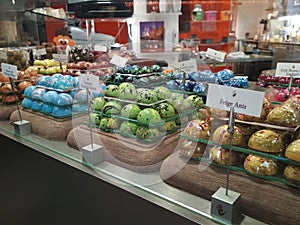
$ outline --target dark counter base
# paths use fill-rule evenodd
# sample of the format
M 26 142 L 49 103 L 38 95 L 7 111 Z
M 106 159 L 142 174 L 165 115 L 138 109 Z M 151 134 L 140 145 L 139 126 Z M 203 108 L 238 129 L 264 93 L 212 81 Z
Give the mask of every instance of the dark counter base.
M 0 188 L 1 197 L 0 206 L 0 215 L 1 219 L 0 224 L 19 225 L 31 225 L 35 224 L 48 225 L 81 225 L 85 224 L 90 225 L 108 224 L 112 225 L 117 224 L 145 225 L 162 224 L 190 225 L 196 224 L 182 217 L 108 183 L 56 160 L 0 135 L 1 151 L 0 163 L 1 167 L 0 172 L 1 183 Z

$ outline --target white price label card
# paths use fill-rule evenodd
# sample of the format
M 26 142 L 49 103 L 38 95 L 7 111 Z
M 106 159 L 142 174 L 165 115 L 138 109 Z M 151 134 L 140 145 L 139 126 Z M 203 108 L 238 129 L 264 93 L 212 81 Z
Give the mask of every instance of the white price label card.
M 110 63 L 120 67 L 124 67 L 126 64 L 128 60 L 127 58 L 116 55 L 114 55 L 110 61 Z
M 5 76 L 7 76 L 14 79 L 18 79 L 17 66 L 9 64 L 3 63 L 1 63 L 2 70 L 2 74 Z
M 92 92 L 99 93 L 100 91 L 100 81 L 98 76 L 93 75 L 81 74 L 79 77 L 79 85 L 81 89 L 87 89 Z
M 94 48 L 95 51 L 106 52 L 107 52 L 107 46 L 101 45 L 95 45 Z
M 36 49 L 36 55 L 39 56 L 46 55 L 47 53 L 45 48 L 41 48 L 43 49 Z
M 224 61 L 226 54 L 227 53 L 219 51 L 209 48 L 208 47 L 206 54 L 206 56 L 212 59 L 214 59 L 221 62 L 225 62 Z
M 68 56 L 66 55 L 68 54 L 53 54 L 53 58 L 55 61 L 64 62 L 62 63 L 67 63 Z
M 229 111 L 232 106 L 235 112 L 244 114 L 257 117 L 260 117 L 263 103 L 264 99 L 264 92 L 248 90 L 239 88 L 228 87 L 220 85 L 213 84 L 209 84 L 208 92 L 207 95 L 206 106 L 218 109 Z
M 275 76 L 286 77 L 300 77 L 300 64 L 298 63 L 277 63 L 276 69 Z
M 196 59 L 191 59 L 193 60 L 188 60 L 180 62 L 172 63 L 174 64 L 170 65 L 173 69 L 175 75 L 176 74 L 183 72 L 189 73 L 192 72 L 196 72 L 198 70 L 197 65 Z

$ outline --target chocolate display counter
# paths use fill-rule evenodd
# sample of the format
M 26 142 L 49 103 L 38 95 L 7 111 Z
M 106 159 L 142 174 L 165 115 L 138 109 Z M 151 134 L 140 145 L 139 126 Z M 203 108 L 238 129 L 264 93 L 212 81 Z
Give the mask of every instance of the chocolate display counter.
M 86 163 L 82 158 L 80 152 L 68 146 L 65 141 L 51 141 L 42 137 L 32 134 L 21 136 L 16 135 L 11 124 L 7 121 L 0 121 L 0 131 L 1 135 L 9 139 L 13 142 L 18 142 L 31 150 L 27 153 L 30 155 L 32 151 L 41 153 L 51 158 L 54 164 L 58 160 L 73 170 L 79 170 L 87 174 L 91 175 L 102 181 L 106 182 L 126 192 L 129 192 L 143 199 L 147 202 L 153 203 L 167 209 L 172 212 L 181 216 L 178 220 L 178 225 L 183 217 L 189 219 L 185 222 L 180 223 L 185 224 L 193 223 L 198 224 L 225 224 L 210 216 L 210 201 L 206 200 L 173 187 L 163 182 L 158 171 L 147 173 L 142 173 L 136 172 L 112 163 L 108 161 L 104 161 L 95 166 Z M 265 224 L 247 216 L 245 216 L 241 224 Z M 38 171 L 42 165 L 38 163 L 33 167 Z M 13 164 L 13 159 L 18 155 L 13 155 L 11 164 Z M 103 188 L 98 188 L 99 192 L 103 192 Z M 72 187 L 67 191 L 72 193 Z M 55 176 L 53 173 L 47 176 Z M 26 151 L 22 153 L 27 155 Z M 111 196 L 112 193 L 106 193 Z M 63 193 L 65 189 L 60 191 Z M 149 217 L 148 220 L 153 221 Z M 49 193 L 45 193 L 47 196 Z

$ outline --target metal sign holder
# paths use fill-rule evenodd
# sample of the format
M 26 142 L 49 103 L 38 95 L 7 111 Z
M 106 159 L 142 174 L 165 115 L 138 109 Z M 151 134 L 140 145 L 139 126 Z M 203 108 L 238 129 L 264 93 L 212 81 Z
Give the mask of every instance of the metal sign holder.
M 31 125 L 29 121 L 25 120 L 22 119 L 22 116 L 20 110 L 19 103 L 17 102 L 16 104 L 18 113 L 19 115 L 19 119 L 21 120 L 13 122 L 14 130 L 15 134 L 20 135 L 26 135 L 31 133 Z M 18 99 L 15 92 L 14 91 L 14 87 L 16 86 L 13 79 L 10 76 L 10 84 L 12 88 L 13 95 L 14 95 L 16 101 Z
M 102 146 L 100 145 L 95 144 L 93 138 L 93 133 L 91 124 L 91 115 L 90 117 L 91 111 L 91 106 L 90 93 L 88 88 L 86 86 L 86 90 L 88 105 L 89 130 L 90 134 L 90 144 L 86 146 L 83 146 L 81 149 L 82 160 L 92 165 L 96 165 L 104 161 L 104 150 Z M 85 75 L 88 76 L 90 75 Z
M 230 112 L 228 128 L 227 130 L 230 135 L 229 152 L 229 156 L 227 160 L 227 167 L 226 188 L 221 187 L 212 195 L 211 200 L 211 215 L 221 220 L 223 220 L 232 224 L 237 224 L 239 220 L 240 222 L 241 217 L 240 208 L 240 193 L 239 193 L 229 190 L 229 181 L 230 169 L 229 167 L 230 163 L 230 159 L 232 148 L 232 142 L 234 131 L 234 123 L 235 125 L 234 116 L 234 107 L 230 107 Z

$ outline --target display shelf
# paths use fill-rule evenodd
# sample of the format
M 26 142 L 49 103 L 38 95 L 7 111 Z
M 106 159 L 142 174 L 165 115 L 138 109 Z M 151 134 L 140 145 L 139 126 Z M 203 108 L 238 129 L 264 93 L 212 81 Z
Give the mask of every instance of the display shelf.
M 86 115 L 86 112 L 73 112 L 69 115 L 65 116 L 54 116 L 50 113 L 43 113 L 39 111 L 36 111 L 31 109 L 27 109 L 22 107 L 22 110 L 36 115 L 39 116 L 44 117 L 48 119 L 60 122 L 71 120 L 79 116 Z
M 43 114 L 37 113 L 33 113 L 32 111 L 28 111 L 21 108 L 20 111 L 23 120 L 30 121 L 32 133 L 41 137 L 45 138 L 49 140 L 60 141 L 66 140 L 68 133 L 72 130 L 73 126 L 76 122 L 81 123 L 86 120 L 86 115 L 84 114 L 72 117 L 62 119 L 51 117 L 53 116 L 47 116 Z M 12 123 L 20 120 L 18 110 L 12 112 L 8 120 Z
M 248 172 L 246 169 L 242 168 L 242 165 L 238 166 L 231 165 L 229 166 L 223 165 L 216 163 L 215 163 L 211 160 L 209 158 L 201 157 L 193 158 L 193 157 L 190 159 L 201 161 L 201 163 L 218 167 L 225 169 L 229 169 L 228 168 L 232 171 L 233 171 L 246 174 L 250 176 L 256 177 L 261 179 L 273 182 L 275 182 L 286 185 L 286 186 L 290 186 L 295 188 L 300 189 L 300 186 L 295 185 L 289 182 L 285 179 L 279 176 L 280 175 L 275 176 L 271 176 L 255 174 Z M 242 150 L 238 152 L 248 153 L 253 152 L 255 151 Z M 223 146 L 221 147 L 228 148 L 228 146 L 227 146 Z M 300 164 L 300 163 L 295 163 L 299 166 Z M 182 156 L 179 157 L 186 157 L 178 153 Z M 263 154 L 265 155 L 260 155 L 263 156 L 268 154 Z M 254 154 L 259 155 L 255 153 L 252 154 Z M 235 151 L 237 151 L 236 148 Z
M 283 163 L 290 164 L 298 166 L 300 166 L 300 163 L 278 155 L 262 152 L 245 148 L 235 146 L 231 146 L 232 150 L 235 151 L 242 153 L 258 155 L 266 158 L 270 158 Z M 180 134 L 181 137 L 185 139 L 197 142 L 206 144 L 212 146 L 221 146 L 222 148 L 229 149 L 230 147 L 229 145 L 223 144 L 209 140 L 200 139 L 196 138 L 192 138 L 182 134 Z M 201 158 L 193 158 L 196 160 L 201 160 Z

